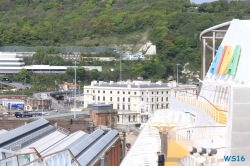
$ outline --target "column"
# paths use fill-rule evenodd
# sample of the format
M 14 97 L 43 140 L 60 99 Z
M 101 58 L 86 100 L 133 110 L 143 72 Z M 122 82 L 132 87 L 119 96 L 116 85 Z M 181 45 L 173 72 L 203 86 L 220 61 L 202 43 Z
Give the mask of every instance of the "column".
M 202 69 L 202 78 L 204 81 L 205 78 L 206 70 L 205 66 L 206 68 L 206 40 L 204 39 L 202 39 L 203 49 L 203 57 L 202 62 L 203 60 L 202 66 L 203 64 Z
M 168 133 L 160 133 L 161 141 L 161 153 L 164 153 L 166 158 L 167 155 L 167 145 L 168 137 Z

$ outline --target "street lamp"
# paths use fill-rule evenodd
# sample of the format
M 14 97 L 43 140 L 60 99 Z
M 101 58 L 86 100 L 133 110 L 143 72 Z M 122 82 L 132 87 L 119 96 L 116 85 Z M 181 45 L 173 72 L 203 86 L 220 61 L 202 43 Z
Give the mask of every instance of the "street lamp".
M 76 60 L 75 63 L 75 81 L 74 79 L 75 85 L 75 92 L 74 97 L 75 95 L 74 100 L 74 118 L 76 118 Z
M 178 66 L 181 64 L 176 64 L 177 66 L 177 86 L 178 84 Z
M 78 81 L 79 85 L 79 102 L 80 100 L 80 85 L 81 81 L 80 80 Z

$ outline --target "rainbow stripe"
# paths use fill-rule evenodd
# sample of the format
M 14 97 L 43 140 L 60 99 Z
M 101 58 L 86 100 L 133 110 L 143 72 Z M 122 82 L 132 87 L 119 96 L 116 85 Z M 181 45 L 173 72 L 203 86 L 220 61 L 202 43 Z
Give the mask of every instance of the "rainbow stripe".
M 233 50 L 232 46 L 219 46 L 218 51 L 217 49 L 216 55 L 211 65 L 209 72 L 213 74 L 221 74 L 226 75 L 224 74 L 235 75 L 236 73 L 241 51 L 241 46 L 239 45 L 237 45 L 234 50 Z

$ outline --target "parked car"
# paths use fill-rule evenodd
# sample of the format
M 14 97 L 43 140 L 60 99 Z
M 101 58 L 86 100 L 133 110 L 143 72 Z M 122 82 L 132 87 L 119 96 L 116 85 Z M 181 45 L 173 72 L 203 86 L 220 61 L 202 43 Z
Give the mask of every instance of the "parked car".
M 45 116 L 49 116 L 49 113 L 46 112 L 42 114 Z
M 28 113 L 29 112 L 24 112 L 23 115 L 23 117 L 32 117 L 32 114 Z
M 32 115 L 31 113 L 32 117 L 36 117 L 39 116 L 39 113 L 32 113 Z
M 22 118 L 23 117 L 23 113 L 21 112 L 15 112 L 15 117 L 18 118 Z

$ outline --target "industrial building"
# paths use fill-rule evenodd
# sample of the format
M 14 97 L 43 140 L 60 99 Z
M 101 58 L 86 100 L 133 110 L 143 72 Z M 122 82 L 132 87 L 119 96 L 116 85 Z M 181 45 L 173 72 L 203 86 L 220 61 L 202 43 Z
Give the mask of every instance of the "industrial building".
M 48 121 L 42 118 L 7 132 L 1 132 L 0 137 L 0 165 L 16 166 L 25 165 L 32 165 L 61 166 L 117 166 L 120 164 L 122 157 L 122 151 L 120 138 L 117 130 L 109 130 L 105 131 L 98 129 L 89 134 L 80 130 L 72 133 L 56 124 L 51 126 Z
M 25 64 L 21 55 L 19 55 L 16 53 L 12 53 L 0 52 L 0 74 L 15 74 L 21 71 L 21 69 L 26 69 L 26 70 L 34 73 L 38 73 L 42 74 L 47 73 L 66 73 L 66 70 L 69 68 L 74 68 L 74 66 L 59 66 L 41 65 L 37 65 L 25 66 Z M 82 67 L 86 70 L 91 70 L 95 69 L 99 71 L 102 71 L 102 66 L 79 66 Z

